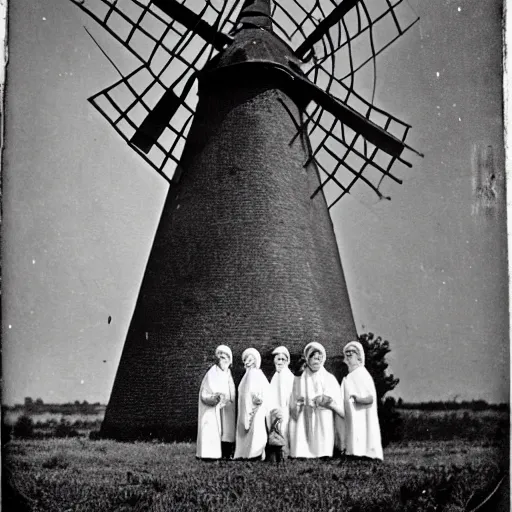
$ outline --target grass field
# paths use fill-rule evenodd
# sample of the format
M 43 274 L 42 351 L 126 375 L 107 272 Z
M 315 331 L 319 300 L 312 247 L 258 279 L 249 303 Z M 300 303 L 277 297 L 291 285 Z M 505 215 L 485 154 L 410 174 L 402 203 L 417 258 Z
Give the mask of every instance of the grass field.
M 387 511 L 410 512 L 464 512 L 473 510 L 489 495 L 508 468 L 509 411 L 485 410 L 429 411 L 411 409 L 401 411 L 400 442 L 386 447 L 384 463 L 338 459 L 323 461 L 288 460 L 283 467 L 264 462 L 223 461 L 208 463 L 196 460 L 194 444 L 120 443 L 104 440 L 88 440 L 87 433 L 100 427 L 102 416 L 97 414 L 50 416 L 31 415 L 33 430 L 29 439 L 14 438 L 3 446 L 3 509 L 21 511 L 202 511 L 334 511 L 367 512 Z M 499 506 L 493 499 L 477 512 L 508 511 L 508 485 Z M 56 439 L 58 435 L 73 435 L 78 437 Z M 5 422 L 12 425 L 17 418 L 11 417 Z
M 403 443 L 386 448 L 384 462 L 339 460 L 290 460 L 280 466 L 265 462 L 222 461 L 207 463 L 195 459 L 194 444 L 122 443 L 75 438 L 69 439 L 13 440 L 4 447 L 4 480 L 10 484 L 3 493 L 5 511 L 14 494 L 19 503 L 11 510 L 56 511 L 196 511 L 200 510 L 239 511 L 398 511 L 438 511 L 453 512 L 470 510 L 487 495 L 508 466 L 508 458 L 501 443 L 457 441 L 427 441 Z M 490 510 L 499 510 L 495 504 Z

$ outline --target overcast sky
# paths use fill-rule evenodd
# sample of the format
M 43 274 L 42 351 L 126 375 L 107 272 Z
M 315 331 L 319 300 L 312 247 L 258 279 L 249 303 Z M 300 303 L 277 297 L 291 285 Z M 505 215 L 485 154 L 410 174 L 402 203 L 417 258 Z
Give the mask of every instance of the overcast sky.
M 393 198 L 386 202 L 363 192 L 345 198 L 331 210 L 359 333 L 373 331 L 390 341 L 392 371 L 401 381 L 394 394 L 410 401 L 482 398 L 494 402 L 508 400 L 508 309 L 504 183 L 500 0 L 410 0 L 422 20 L 378 60 L 377 103 L 414 126 L 409 143 L 426 154 L 424 159 L 414 159 L 414 168 L 401 173 L 403 186 L 388 182 L 384 191 Z M 82 400 L 107 402 L 166 191 L 166 184 L 129 148 L 87 102 L 87 98 L 118 79 L 116 73 L 84 31 L 85 23 L 117 62 L 129 70 L 136 64 L 69 0 L 17 0 L 9 4 L 9 54 L 3 198 L 3 325 L 4 403 L 21 402 L 26 395 L 54 402 Z M 497 199 L 490 211 L 477 210 L 473 184 L 478 154 L 492 145 Z

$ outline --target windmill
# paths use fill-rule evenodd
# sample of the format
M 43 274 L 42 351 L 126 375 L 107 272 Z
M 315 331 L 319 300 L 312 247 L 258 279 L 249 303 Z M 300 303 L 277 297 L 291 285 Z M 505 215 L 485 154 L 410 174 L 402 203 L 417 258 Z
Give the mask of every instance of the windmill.
M 405 142 L 410 126 L 374 105 L 376 57 L 411 27 L 418 19 L 403 0 L 189 0 L 72 0 L 140 60 L 140 66 L 111 85 L 89 100 L 133 149 L 169 183 L 169 191 L 158 226 L 102 427 L 103 436 L 125 439 L 147 438 L 184 439 L 195 437 L 197 391 L 216 344 L 227 343 L 233 350 L 236 370 L 243 349 L 254 345 L 265 357 L 277 345 L 285 344 L 296 358 L 306 343 L 316 338 L 325 345 L 331 365 L 340 360 L 342 345 L 357 335 L 329 209 L 362 183 L 384 199 L 380 186 L 383 178 L 401 182 L 392 172 L 393 165 L 411 166 L 403 158 L 404 151 L 414 152 Z

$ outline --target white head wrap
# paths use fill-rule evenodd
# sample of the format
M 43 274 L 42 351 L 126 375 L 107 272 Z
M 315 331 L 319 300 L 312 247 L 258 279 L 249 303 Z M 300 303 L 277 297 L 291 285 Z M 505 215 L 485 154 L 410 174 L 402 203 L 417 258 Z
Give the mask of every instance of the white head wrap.
M 317 342 L 309 342 L 304 349 L 304 356 L 307 362 L 312 352 L 316 351 L 320 351 L 323 357 L 323 363 L 325 363 L 326 357 L 326 352 L 324 346 Z
M 272 355 L 276 355 L 281 354 L 285 355 L 287 358 L 288 362 L 290 362 L 290 354 L 287 348 L 283 346 L 279 346 L 272 351 Z
M 350 348 L 354 349 L 357 351 L 359 359 L 360 359 L 363 366 L 365 365 L 365 355 L 363 347 L 360 342 L 356 341 L 349 341 L 351 342 L 347 343 L 343 349 L 343 354 L 345 355 L 346 350 Z
M 220 345 L 216 348 L 215 352 L 215 356 L 218 357 L 220 353 L 224 353 L 224 354 L 228 355 L 230 364 L 232 363 L 232 352 L 230 348 L 228 346 L 224 345 Z
M 252 348 L 248 348 L 243 352 L 242 357 L 242 361 L 245 363 L 246 358 L 251 355 L 255 358 L 255 367 L 259 369 L 261 364 L 261 358 L 260 354 L 256 349 Z

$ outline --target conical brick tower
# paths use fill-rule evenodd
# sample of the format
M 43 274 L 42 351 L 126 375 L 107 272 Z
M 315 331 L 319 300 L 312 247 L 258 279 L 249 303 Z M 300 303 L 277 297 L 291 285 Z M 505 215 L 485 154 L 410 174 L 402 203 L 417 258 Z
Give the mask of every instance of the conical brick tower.
M 288 46 L 272 34 L 267 0 L 257 1 L 243 8 L 233 43 L 208 64 L 199 78 L 199 102 L 180 166 L 182 174 L 178 185 L 170 189 L 157 230 L 102 427 L 102 435 L 119 439 L 161 438 L 170 440 L 195 439 L 198 392 L 202 377 L 212 362 L 214 348 L 223 342 L 233 349 L 235 382 L 242 374 L 241 352 L 251 345 L 261 352 L 266 376 L 271 376 L 271 350 L 283 343 L 297 359 L 308 342 L 318 340 L 326 347 L 329 368 L 339 363 L 343 344 L 357 335 L 332 224 L 323 194 L 312 196 L 320 181 L 314 162 L 304 166 L 311 152 L 305 131 L 298 132 L 306 102 L 295 88 L 264 64 L 271 61 L 283 67 L 299 65 Z

